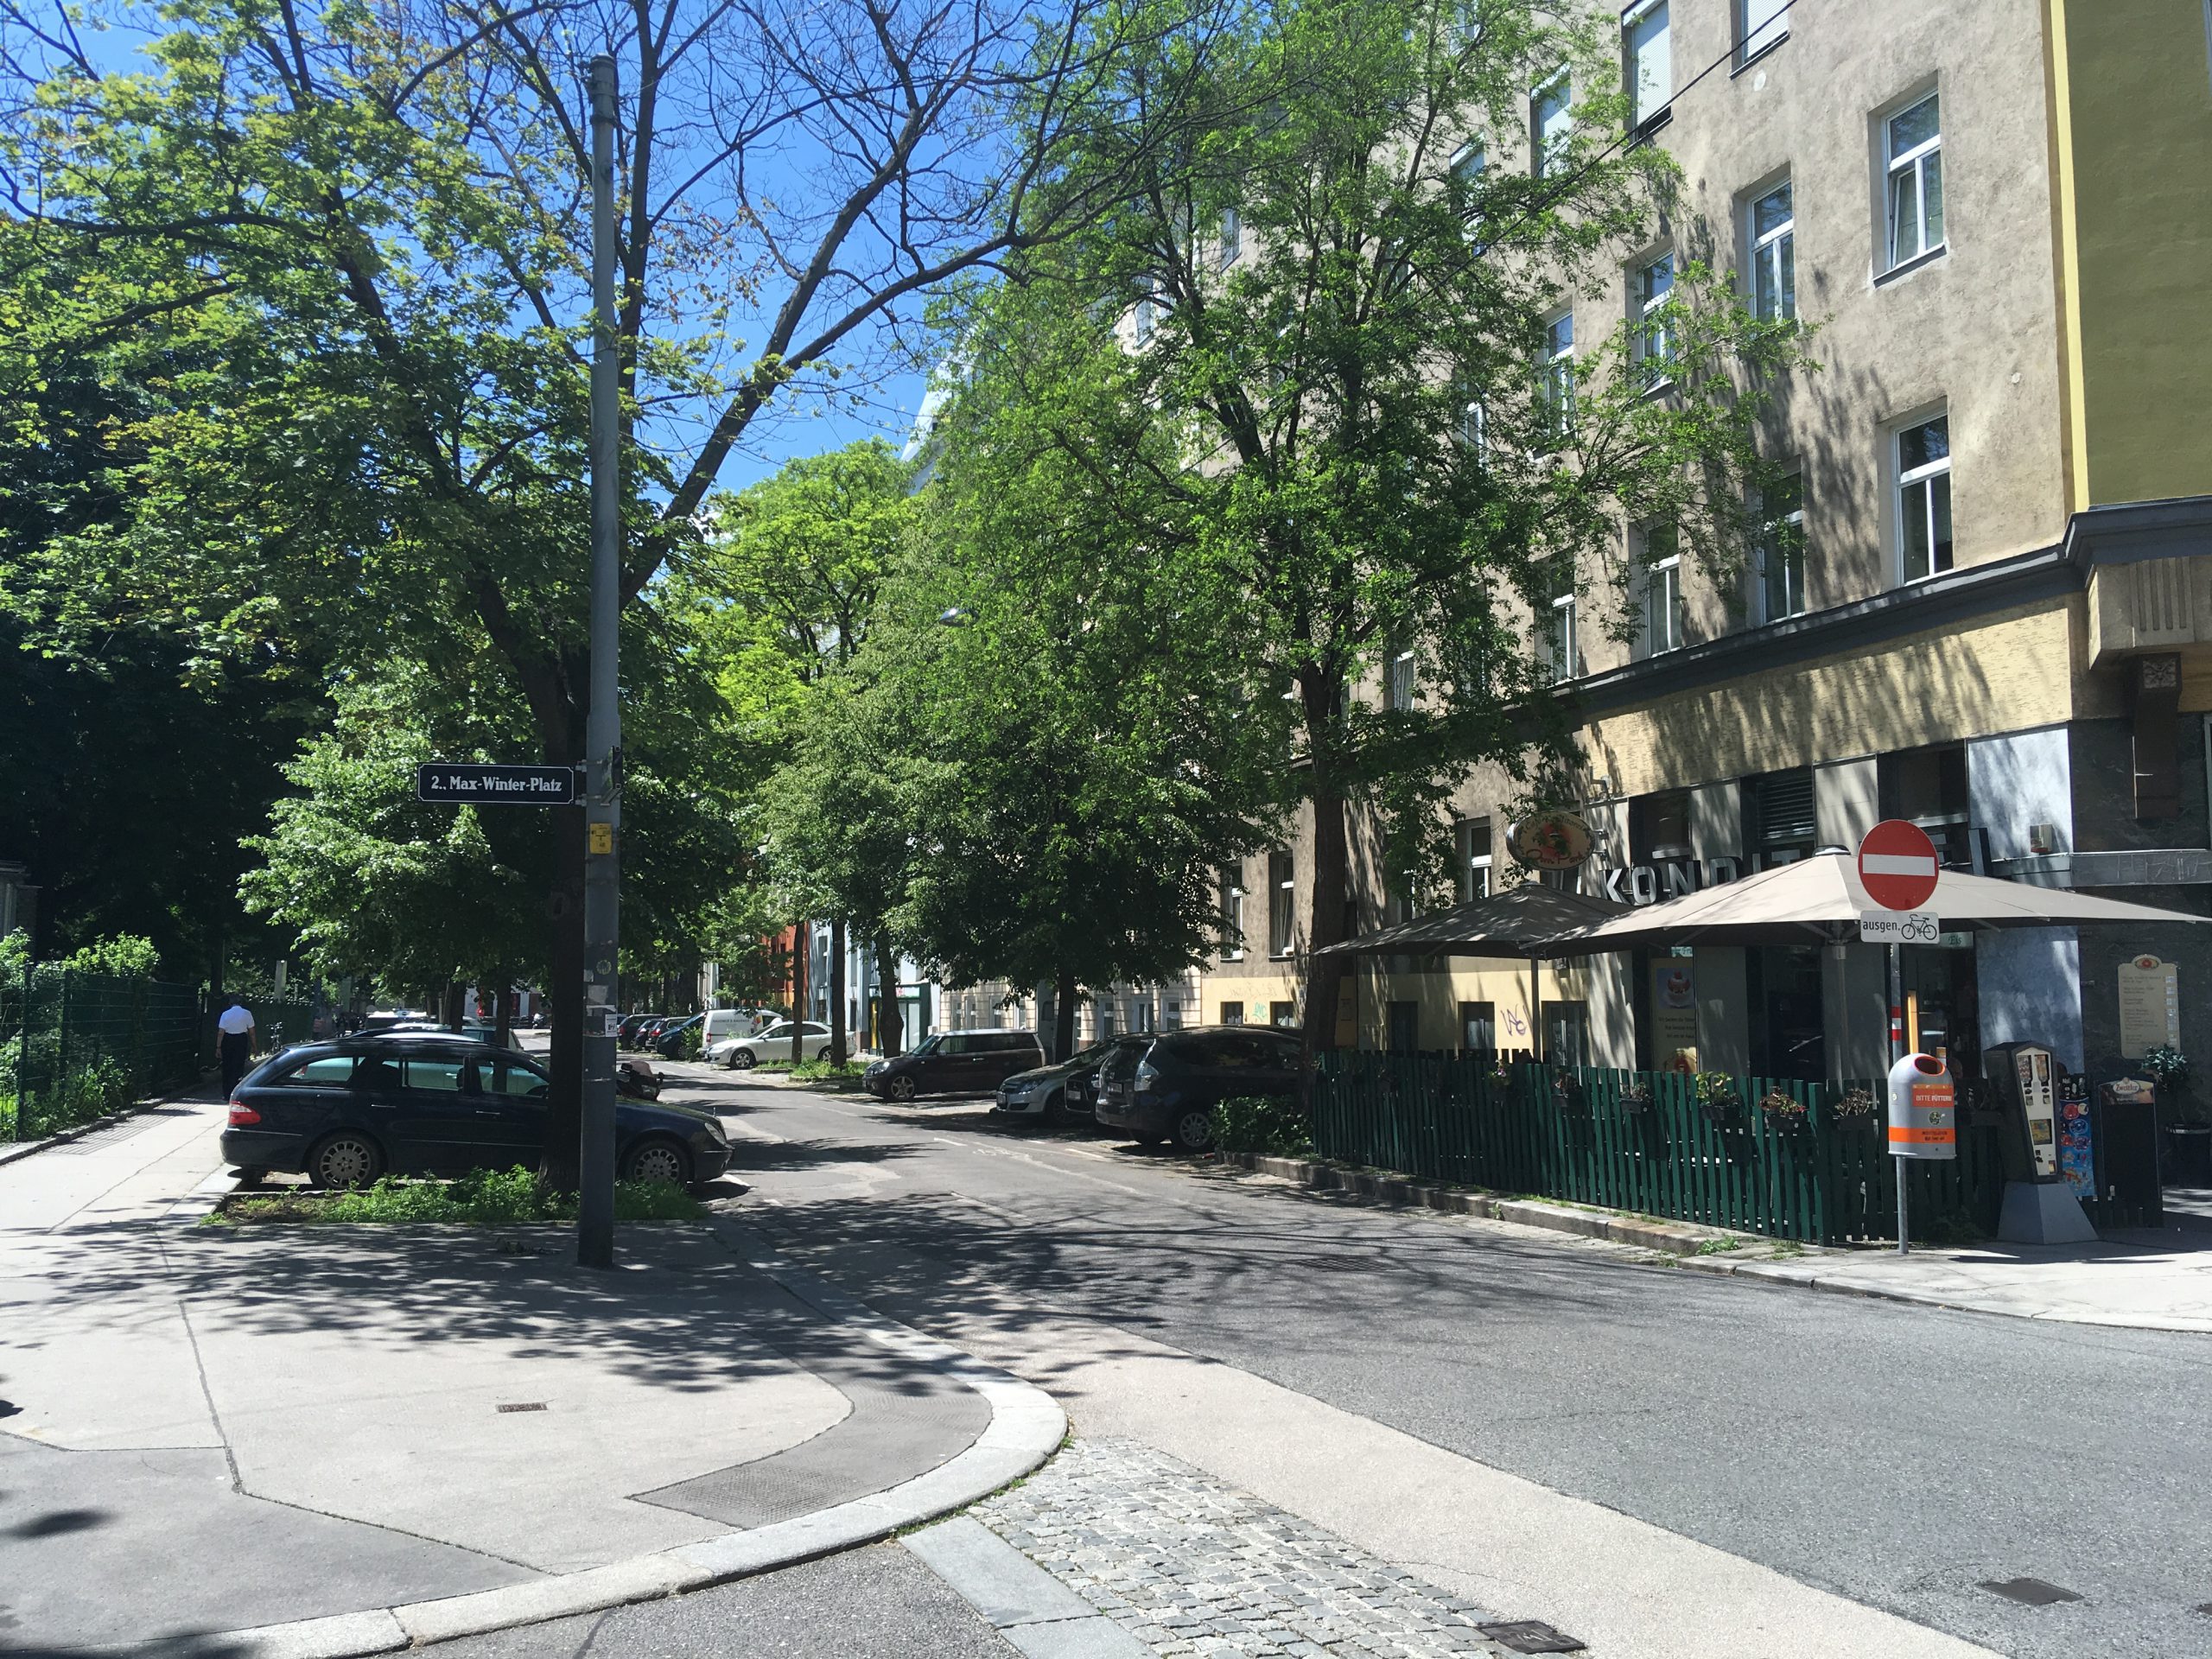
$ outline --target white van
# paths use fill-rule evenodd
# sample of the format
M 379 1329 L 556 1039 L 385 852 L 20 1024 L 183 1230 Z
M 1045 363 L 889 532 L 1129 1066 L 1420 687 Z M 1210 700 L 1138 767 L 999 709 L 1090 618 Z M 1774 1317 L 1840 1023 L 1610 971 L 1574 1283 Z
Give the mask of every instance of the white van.
M 734 1008 L 709 1010 L 703 1017 L 699 1050 L 702 1056 L 716 1044 L 728 1039 L 753 1036 L 773 1021 L 775 1015 L 760 1010 Z

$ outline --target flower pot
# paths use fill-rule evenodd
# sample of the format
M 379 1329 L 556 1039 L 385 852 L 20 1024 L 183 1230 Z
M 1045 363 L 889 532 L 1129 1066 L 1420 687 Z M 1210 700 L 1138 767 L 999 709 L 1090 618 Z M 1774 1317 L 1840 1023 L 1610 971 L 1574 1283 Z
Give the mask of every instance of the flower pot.
M 2168 1125 L 2163 1129 L 2164 1148 L 2160 1179 L 2164 1185 L 2189 1187 L 2212 1187 L 2212 1125 Z

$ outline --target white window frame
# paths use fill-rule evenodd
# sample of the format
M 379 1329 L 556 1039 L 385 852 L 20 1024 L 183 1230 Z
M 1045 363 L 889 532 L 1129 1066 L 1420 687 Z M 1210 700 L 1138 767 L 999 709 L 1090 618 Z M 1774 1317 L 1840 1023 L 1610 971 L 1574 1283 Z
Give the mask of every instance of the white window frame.
M 1219 265 L 1223 270 L 1235 264 L 1242 255 L 1242 230 L 1240 212 L 1235 206 L 1224 207 L 1221 213 Z
M 1646 657 L 1657 657 L 1681 649 L 1685 641 L 1680 533 L 1656 526 L 1643 532 L 1647 559 L 1652 551 L 1651 540 L 1656 534 L 1670 537 L 1674 548 L 1662 557 L 1649 560 L 1644 569 L 1644 635 Z
M 1574 130 L 1572 111 L 1572 81 L 1569 71 L 1564 69 L 1532 89 L 1529 101 L 1531 156 L 1531 177 L 1541 179 L 1551 175 L 1554 162 L 1572 141 Z M 1551 104 L 1557 118 L 1556 130 L 1547 142 L 1546 105 Z
M 1415 652 L 1409 648 L 1393 652 L 1385 664 L 1385 707 L 1391 710 L 1402 712 L 1413 709 L 1417 685 Z
M 1787 176 L 1755 193 L 1745 207 L 1745 236 L 1751 248 L 1750 298 L 1754 314 L 1764 320 L 1794 320 L 1796 315 L 1794 276 L 1794 178 Z M 1759 209 L 1778 194 L 1789 194 L 1788 215 L 1779 225 L 1762 232 L 1759 226 Z M 1770 277 L 1775 304 L 1771 310 L 1766 305 L 1762 283 Z
M 1221 873 L 1220 909 L 1223 936 L 1222 960 L 1242 961 L 1245 954 L 1244 904 L 1246 897 L 1242 867 L 1224 869 Z
M 1574 428 L 1574 340 L 1573 314 L 1571 308 L 1546 321 L 1545 342 L 1541 365 L 1546 448 L 1542 453 L 1554 454 L 1564 448 Z M 1565 325 L 1563 346 L 1560 330 Z
M 1796 505 L 1789 512 L 1775 517 L 1763 500 L 1759 510 L 1760 531 L 1754 579 L 1757 584 L 1758 613 L 1762 623 L 1778 621 L 1804 613 L 1808 607 L 1805 568 L 1806 546 L 1803 539 L 1804 499 L 1802 470 L 1789 474 L 1796 482 Z M 1772 602 L 1774 590 L 1770 561 L 1784 553 L 1774 535 L 1777 526 L 1788 525 L 1796 531 L 1795 606 L 1778 610 Z M 1785 576 L 1785 593 L 1794 586 Z
M 1732 0 L 1735 45 L 1735 67 L 1739 70 L 1776 48 L 1789 37 L 1789 19 L 1791 0 Z
M 1549 601 L 1550 617 L 1547 634 L 1547 645 L 1550 658 L 1552 683 L 1560 685 L 1578 677 L 1579 626 L 1577 594 L 1570 586 L 1567 591 Z
M 1669 0 L 1635 0 L 1622 14 L 1623 42 L 1626 88 L 1630 103 L 1630 128 L 1639 132 L 1656 124 L 1669 111 L 1673 95 L 1670 26 Z M 1644 73 L 1647 57 L 1656 59 L 1659 71 L 1653 92 L 1647 97 Z M 1639 52 L 1638 30 L 1650 31 L 1646 39 L 1656 38 L 1656 51 Z M 1656 30 L 1649 29 L 1656 18 Z
M 1296 868 L 1294 853 L 1280 849 L 1269 855 L 1269 955 L 1272 959 L 1287 959 L 1294 954 L 1296 936 Z M 1278 938 L 1276 925 L 1278 903 L 1284 906 L 1281 915 L 1286 924 Z M 1282 874 L 1276 875 L 1278 858 Z
M 1154 308 L 1151 296 L 1147 295 L 1138 297 L 1133 312 L 1133 333 L 1135 344 L 1141 346 L 1149 342 L 1154 326 Z
M 1487 171 L 1487 156 L 1483 142 L 1471 139 L 1451 156 L 1446 167 L 1447 188 L 1451 192 L 1454 211 L 1460 216 L 1468 240 L 1475 240 L 1475 226 L 1479 215 L 1479 188 Z
M 1955 515 L 1952 499 L 1953 455 L 1949 435 L 1948 409 L 1938 409 L 1901 423 L 1891 433 L 1891 505 L 1896 524 L 1896 570 L 1899 586 L 1908 586 L 1938 576 L 1955 568 Z M 1907 434 L 1938 422 L 1944 423 L 1945 454 L 1940 461 L 1931 461 L 1909 470 L 1904 465 L 1903 440 Z M 1917 575 L 1910 574 L 1907 565 L 1910 522 L 1916 515 L 1909 498 L 1913 489 L 1929 486 L 1918 516 L 1924 517 L 1929 537 L 1929 569 Z M 1936 567 L 1935 504 L 1938 480 L 1952 528 L 1952 561 L 1940 569 Z
M 1491 896 L 1495 855 L 1495 831 L 1490 817 L 1478 819 L 1467 819 L 1462 849 L 1463 884 L 1468 903 Z M 1484 831 L 1484 852 L 1474 852 L 1474 830 L 1478 827 Z
M 1929 219 L 1927 190 L 1930 172 L 1934 173 L 1939 200 L 1942 194 L 1942 115 L 1940 88 L 1932 88 L 1884 116 L 1880 124 L 1880 153 L 1883 166 L 1882 232 L 1885 274 L 1932 257 L 1947 251 L 1948 221 L 1939 219 L 1936 240 L 1928 242 Z M 1936 133 L 1900 155 L 1893 154 L 1892 132 L 1897 122 L 1931 104 L 1936 105 Z M 1900 248 L 1897 212 L 1899 183 L 1906 174 L 1911 175 L 1916 207 L 1915 245 L 1909 252 Z
M 1649 390 L 1657 390 L 1671 384 L 1675 343 L 1672 325 L 1675 273 L 1674 251 L 1670 248 L 1640 261 L 1631 269 L 1630 292 L 1636 312 L 1636 330 L 1632 343 L 1632 354 Z M 1665 266 L 1665 289 L 1655 297 L 1649 292 L 1651 276 Z
M 1486 407 L 1479 397 L 1466 397 L 1463 391 L 1459 410 L 1459 440 L 1463 446 L 1471 451 L 1478 465 L 1487 460 Z

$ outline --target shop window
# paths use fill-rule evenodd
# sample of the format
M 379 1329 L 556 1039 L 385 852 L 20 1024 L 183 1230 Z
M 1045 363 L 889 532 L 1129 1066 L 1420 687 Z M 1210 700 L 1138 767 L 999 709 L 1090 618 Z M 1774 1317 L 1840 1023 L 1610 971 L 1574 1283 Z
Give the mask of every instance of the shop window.
M 1750 1034 L 1750 1065 L 1755 1075 L 1815 1081 L 1826 1076 L 1825 1038 L 1826 1022 L 1820 955 L 1817 947 L 1764 947 L 1745 951 L 1748 1000 L 1754 1014 Z
M 1386 1031 L 1388 1051 L 1395 1054 L 1410 1054 L 1419 1052 L 1419 1003 L 1412 1001 L 1393 1001 L 1386 1005 Z
M 1746 817 L 1745 841 L 1769 865 L 1808 855 L 1818 844 L 1814 779 L 1810 768 L 1799 768 L 1747 779 L 1743 792 Z
M 1684 790 L 1662 792 L 1638 798 L 1630 804 L 1630 848 L 1632 861 L 1641 863 L 1685 859 L 1691 855 L 1689 829 L 1689 791 Z
M 1459 1007 L 1462 1048 L 1469 1052 L 1495 1052 L 1497 1046 L 1496 1007 L 1492 1001 L 1463 1001 Z
M 1565 1000 L 1543 1004 L 1544 1061 L 1553 1065 L 1583 1066 L 1590 1065 L 1589 1014 L 1586 1002 L 1577 1000 Z

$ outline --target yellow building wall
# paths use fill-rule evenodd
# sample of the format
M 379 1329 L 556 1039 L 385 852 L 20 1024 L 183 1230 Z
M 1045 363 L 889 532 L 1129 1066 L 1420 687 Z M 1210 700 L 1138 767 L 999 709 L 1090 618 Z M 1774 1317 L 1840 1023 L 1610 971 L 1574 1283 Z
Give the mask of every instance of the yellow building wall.
M 2068 383 L 2070 508 L 2212 493 L 2212 51 L 2202 0 L 2048 0 L 2062 290 L 2067 336 L 2063 350 Z
M 2064 722 L 2075 715 L 2080 598 L 2051 599 L 1941 631 L 1696 689 L 1592 722 L 1584 737 L 1591 770 L 1612 779 L 1615 793 L 1626 797 L 1889 751 Z

